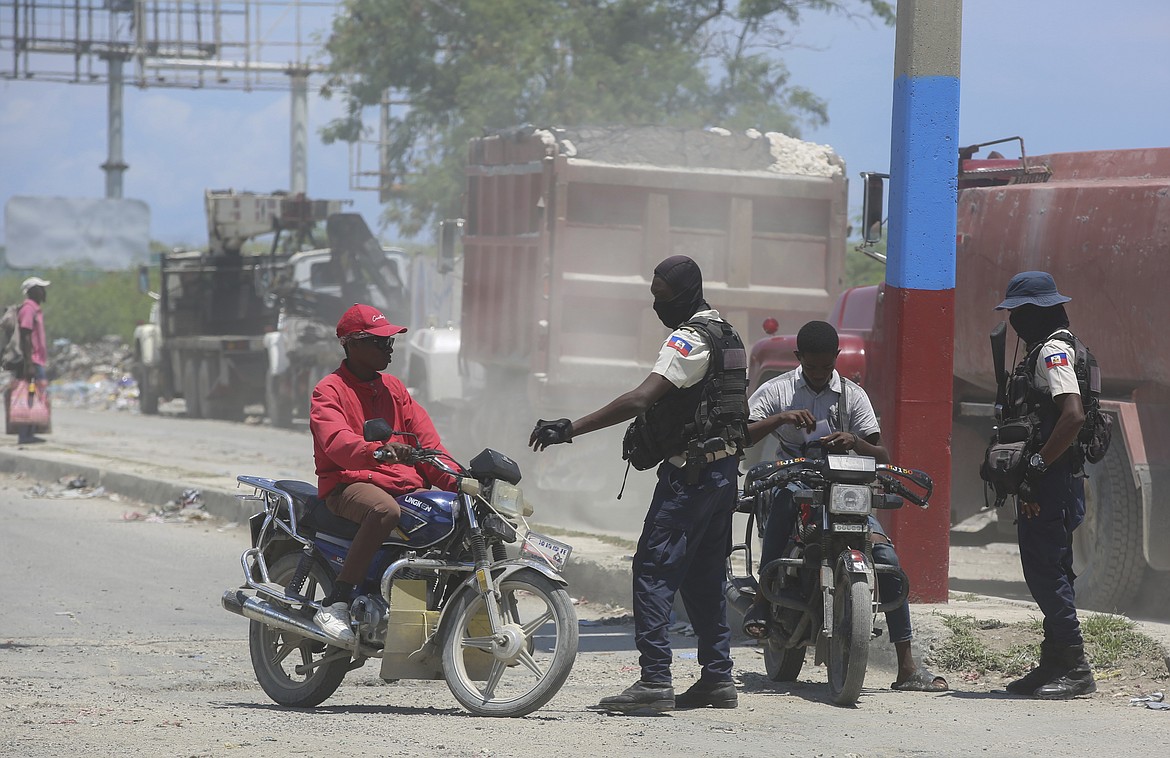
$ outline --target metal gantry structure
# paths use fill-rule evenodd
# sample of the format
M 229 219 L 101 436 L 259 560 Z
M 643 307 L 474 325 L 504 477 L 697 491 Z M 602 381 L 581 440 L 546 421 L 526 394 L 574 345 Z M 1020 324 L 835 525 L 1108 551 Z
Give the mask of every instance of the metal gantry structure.
M 325 70 L 321 49 L 305 40 L 308 33 L 327 29 L 339 3 L 329 0 L 0 0 L 0 77 L 10 80 L 106 85 L 108 89 L 108 154 L 102 168 L 106 173 L 106 198 L 122 198 L 123 174 L 128 167 L 123 158 L 123 92 L 125 85 L 193 89 L 290 90 L 290 191 L 305 193 L 307 180 L 308 77 Z

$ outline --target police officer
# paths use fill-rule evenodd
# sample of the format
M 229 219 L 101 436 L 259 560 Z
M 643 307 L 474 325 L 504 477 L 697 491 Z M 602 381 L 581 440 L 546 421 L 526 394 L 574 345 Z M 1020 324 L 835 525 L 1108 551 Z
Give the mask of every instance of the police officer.
M 732 517 L 737 498 L 737 466 L 746 432 L 746 357 L 737 333 L 704 301 L 701 271 L 694 261 L 682 255 L 669 257 L 655 268 L 651 288 L 655 311 L 664 325 L 673 331 L 661 347 L 653 370 L 639 386 L 577 420 L 538 421 L 529 441 L 536 451 L 644 414 L 649 435 L 662 439 L 666 458 L 657 468 L 658 479 L 633 562 L 633 610 L 641 679 L 618 695 L 602 698 L 597 709 L 630 713 L 698 707 L 736 708 L 739 701 L 731 676 L 730 635 L 723 591 Z M 676 592 L 680 593 L 697 638 L 701 678 L 676 699 L 672 685 L 669 622 Z M 738 419 L 726 420 L 695 438 L 697 424 L 672 424 L 672 420 L 694 420 L 704 392 L 715 387 L 738 395 Z M 724 407 L 736 405 L 736 398 L 725 397 Z M 733 343 L 731 349 L 713 347 Z M 712 367 L 722 365 L 717 377 Z
M 1079 451 L 1073 447 L 1086 417 L 1074 368 L 1074 354 L 1067 342 L 1056 337 L 1062 333 L 1068 334 L 1069 321 L 1063 304 L 1072 299 L 1060 294 L 1050 273 L 1029 270 L 1015 275 L 1008 283 L 1005 299 L 995 309 L 1010 311 L 1009 322 L 1029 352 L 1016 370 L 1025 372 L 1030 361 L 1034 363 L 1034 370 L 1027 372 L 1025 398 L 1008 397 L 1008 410 L 1020 407 L 1020 413 L 1039 416 L 1041 446 L 1029 459 L 1019 494 L 1018 536 L 1024 579 L 1044 618 L 1040 662 L 1035 669 L 1007 686 L 1008 692 L 1045 699 L 1065 699 L 1097 691 L 1092 671 L 1086 657 L 1074 600 L 1072 533 L 1085 517 L 1085 499 Z

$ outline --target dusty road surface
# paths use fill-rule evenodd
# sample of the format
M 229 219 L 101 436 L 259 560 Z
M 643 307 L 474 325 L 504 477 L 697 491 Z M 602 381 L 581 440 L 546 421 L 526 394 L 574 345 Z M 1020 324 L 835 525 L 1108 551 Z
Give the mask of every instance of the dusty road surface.
M 459 708 L 442 682 L 382 683 L 373 665 L 354 672 L 325 706 L 303 712 L 273 705 L 254 682 L 246 645 L 246 621 L 219 608 L 221 591 L 237 585 L 246 530 L 212 523 L 168 524 L 123 519 L 142 505 L 103 498 L 45 498 L 28 478 L 4 476 L 0 478 L 0 562 L 5 613 L 0 616 L 0 756 L 115 755 L 148 756 L 425 755 L 460 756 L 604 755 L 851 756 L 1026 756 L 1056 752 L 1069 756 L 1146 755 L 1163 752 L 1170 714 L 1129 706 L 1126 697 L 1099 697 L 1056 703 L 1011 699 L 989 692 L 993 685 L 979 682 L 943 696 L 891 692 L 889 671 L 871 670 L 858 707 L 843 709 L 827 704 L 823 670 L 807 665 L 799 683 L 784 686 L 767 681 L 756 647 L 735 648 L 740 709 L 680 712 L 655 718 L 605 716 L 586 709 L 601 696 L 621 690 L 638 676 L 629 625 L 599 623 L 596 610 L 582 605 L 581 652 L 566 687 L 543 709 L 521 720 L 474 718 Z M 692 638 L 677 636 L 676 684 L 684 688 L 697 674 Z

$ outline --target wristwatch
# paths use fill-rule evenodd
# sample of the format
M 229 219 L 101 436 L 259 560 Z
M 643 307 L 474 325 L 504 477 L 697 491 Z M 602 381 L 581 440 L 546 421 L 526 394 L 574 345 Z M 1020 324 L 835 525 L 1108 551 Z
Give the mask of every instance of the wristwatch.
M 1046 473 L 1047 469 L 1047 465 L 1041 454 L 1037 452 L 1030 457 L 1028 465 L 1030 469 L 1040 474 Z

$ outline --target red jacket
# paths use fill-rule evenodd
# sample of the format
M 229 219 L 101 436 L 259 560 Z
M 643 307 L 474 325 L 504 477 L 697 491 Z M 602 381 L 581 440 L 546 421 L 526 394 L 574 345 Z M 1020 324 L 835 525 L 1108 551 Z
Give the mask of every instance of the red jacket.
M 369 383 L 359 380 L 343 362 L 338 370 L 322 379 L 314 389 L 311 402 L 310 425 L 314 442 L 314 455 L 320 497 L 324 497 L 339 484 L 366 481 L 376 484 L 395 496 L 434 486 L 454 492 L 454 478 L 426 464 L 414 466 L 397 463 L 378 463 L 372 456 L 382 443 L 364 441 L 363 426 L 367 419 L 384 418 L 394 430 L 412 432 L 417 435 L 419 444 L 424 447 L 445 449 L 426 411 L 414 401 L 400 380 L 391 375 L 381 374 Z M 392 441 L 411 442 L 409 438 L 395 437 Z

